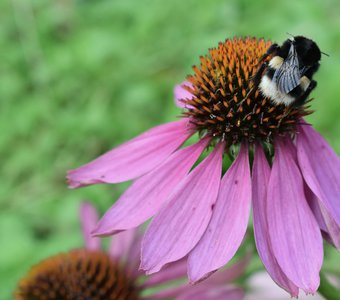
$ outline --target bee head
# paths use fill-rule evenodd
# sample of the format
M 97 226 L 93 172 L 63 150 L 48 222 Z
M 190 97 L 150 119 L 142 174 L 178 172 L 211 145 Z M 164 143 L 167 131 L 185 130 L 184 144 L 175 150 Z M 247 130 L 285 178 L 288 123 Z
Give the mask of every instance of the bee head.
M 315 42 L 310 39 L 307 38 L 302 36 L 295 36 L 292 42 L 294 45 L 298 55 L 300 62 L 305 66 L 312 66 L 316 64 L 320 61 L 321 57 L 321 52 L 319 48 Z

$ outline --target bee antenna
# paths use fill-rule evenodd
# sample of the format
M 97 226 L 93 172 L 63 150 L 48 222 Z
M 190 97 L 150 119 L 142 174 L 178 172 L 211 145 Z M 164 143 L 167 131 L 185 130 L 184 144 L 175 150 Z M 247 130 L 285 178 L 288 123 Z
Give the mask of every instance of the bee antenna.
M 326 56 L 329 57 L 330 55 L 326 53 L 321 51 L 321 55 L 322 54 Z
M 285 33 L 290 36 L 294 39 L 294 35 L 288 32 Z

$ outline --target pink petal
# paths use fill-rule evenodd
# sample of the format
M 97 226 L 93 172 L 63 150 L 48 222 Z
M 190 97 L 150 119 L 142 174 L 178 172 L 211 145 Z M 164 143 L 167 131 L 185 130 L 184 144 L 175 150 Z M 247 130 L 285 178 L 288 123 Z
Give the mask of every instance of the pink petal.
M 187 263 L 186 259 L 182 259 L 180 260 L 175 262 L 167 265 L 160 271 L 150 276 L 148 276 L 147 281 L 143 284 L 143 288 L 150 287 L 163 284 L 169 281 L 179 279 L 186 276 L 187 268 Z
M 267 191 L 270 174 L 270 168 L 262 148 L 260 145 L 256 145 L 253 165 L 252 180 L 253 211 L 253 216 L 254 232 L 257 250 L 262 261 L 268 272 L 274 281 L 281 287 L 290 293 L 292 297 L 297 297 L 299 293 L 299 289 L 292 283 L 282 271 L 273 253 L 269 237 L 269 231 L 266 212 L 267 210 Z M 273 202 L 276 199 L 272 199 Z
M 176 300 L 219 300 L 225 299 L 232 300 L 243 300 L 245 295 L 242 289 L 230 286 L 223 286 L 213 287 L 215 286 L 210 287 L 197 285 L 198 286 L 193 286 L 189 288 L 178 297 L 177 296 Z
M 143 285 L 143 287 L 149 287 L 165 283 L 167 281 L 178 279 L 187 275 L 187 262 L 186 258 L 180 260 L 173 263 L 167 265 L 159 272 L 151 275 Z M 247 255 L 235 263 L 231 266 L 227 268 L 222 269 L 215 273 L 203 282 L 205 284 L 211 286 L 225 285 L 226 283 L 231 282 L 236 279 L 243 274 L 250 261 L 250 255 Z M 202 283 L 199 284 L 202 285 Z M 191 288 L 191 286 L 188 287 Z
M 91 233 L 95 227 L 98 220 L 98 214 L 96 210 L 91 204 L 87 202 L 83 202 L 81 205 L 80 210 L 80 218 L 82 229 L 84 239 L 85 243 L 85 248 L 89 249 L 90 250 L 99 250 L 101 247 L 100 239 L 92 236 Z
M 243 257 L 238 261 L 232 265 L 225 268 L 221 269 L 214 273 L 208 278 L 201 282 L 199 285 L 206 284 L 213 285 L 218 286 L 216 285 L 221 285 L 232 282 L 238 278 L 243 274 L 251 259 L 251 255 L 247 254 L 247 255 Z
M 128 142 L 104 154 L 93 161 L 77 169 L 69 171 L 68 176 L 70 188 L 75 188 L 92 184 L 103 183 L 117 183 L 133 179 L 142 175 L 153 169 L 162 162 L 184 142 L 192 133 L 188 126 L 188 120 L 184 119 L 179 121 L 169 123 L 153 128 Z
M 340 226 L 340 159 L 320 134 L 314 130 L 310 125 L 304 125 L 299 127 L 300 134 L 297 137 L 297 146 L 298 162 L 305 181 L 312 191 L 323 204 L 327 210 L 333 217 L 336 223 Z
M 233 257 L 240 245 L 244 237 L 247 227 L 250 212 L 251 194 L 251 184 L 249 163 L 248 156 L 248 146 L 242 145 L 239 155 L 222 179 L 218 197 L 214 207 L 212 217 L 208 227 L 198 244 L 190 254 L 188 260 L 188 274 L 191 282 L 197 282 L 224 265 Z
M 307 293 L 315 293 L 319 285 L 319 273 L 321 268 L 323 257 L 322 237 L 317 223 L 307 203 L 304 192 L 304 183 L 300 172 L 296 164 L 292 150 L 292 144 L 291 139 L 287 138 L 283 140 L 277 140 L 275 145 L 276 153 L 268 186 L 267 201 L 267 209 L 269 233 L 273 252 L 282 270 L 293 283 Z
M 126 275 L 131 278 L 137 278 L 143 275 L 141 271 L 138 268 L 140 263 L 140 259 L 141 239 L 142 235 L 139 229 L 126 230 L 128 231 L 121 232 L 112 237 L 110 246 L 109 253 L 113 260 L 123 265 Z
M 185 284 L 174 287 L 163 289 L 159 292 L 152 295 L 150 299 L 163 299 L 188 296 L 189 297 L 191 290 L 195 293 L 203 292 L 205 296 L 204 291 L 211 291 L 225 287 L 229 289 L 233 288 L 229 285 L 225 285 L 234 280 L 240 276 L 244 271 L 250 260 L 250 256 L 248 255 L 239 261 L 228 268 L 226 268 L 215 273 L 206 280 L 198 284 L 194 285 L 189 285 Z M 172 271 L 173 266 L 180 262 L 182 264 L 179 266 L 181 272 L 177 278 L 181 276 L 186 273 L 186 267 L 184 259 L 180 261 L 170 264 L 168 269 L 167 265 L 163 270 L 150 277 L 157 276 L 160 274 L 164 274 L 162 278 L 164 277 L 168 270 Z M 224 294 L 220 296 L 230 296 L 233 294 Z M 231 299 L 222 297 L 220 299 Z M 151 286 L 150 284 L 142 286 Z M 172 277 L 175 279 L 175 276 Z
M 122 232 L 121 232 L 112 237 L 109 252 L 110 256 L 118 261 L 126 259 L 129 255 L 132 246 L 133 247 L 138 247 L 139 249 L 139 245 L 134 245 L 134 241 L 136 240 L 137 233 L 137 229 L 132 229 L 134 230 L 130 230 Z
M 198 242 L 206 229 L 212 214 L 212 207 L 216 200 L 218 192 L 220 180 L 222 163 L 222 155 L 224 148 L 224 144 L 222 143 L 215 147 L 214 151 L 185 178 L 170 197 L 167 205 L 163 207 L 153 220 L 144 237 L 142 244 L 142 263 L 141 267 L 149 274 L 159 271 L 166 264 L 178 260 L 186 255 Z
M 308 187 L 309 186 L 305 186 L 305 195 L 308 203 L 314 215 L 315 219 L 316 219 L 321 230 L 327 232 L 327 225 L 325 224 L 321 210 L 320 211 L 319 201 L 317 198 L 313 193 Z
M 186 148 L 177 151 L 170 156 L 165 162 L 149 173 L 138 179 L 134 183 L 108 211 L 100 221 L 95 231 L 95 235 L 105 235 L 112 234 L 119 231 L 135 227 L 141 224 L 158 212 L 161 207 L 165 203 L 169 195 L 190 170 L 192 166 L 198 158 L 209 142 L 208 137 L 195 144 Z
M 327 235 L 326 236 L 327 241 L 334 245 L 340 251 L 340 229 L 334 219 L 330 214 L 321 201 L 307 188 L 306 195 L 309 204 L 320 227 Z
M 334 246 L 339 250 L 340 250 L 340 229 L 334 219 L 325 207 L 322 202 L 319 202 L 320 210 L 322 214 L 323 218 L 327 228 L 327 232 L 332 241 Z
M 174 90 L 175 100 L 176 105 L 181 108 L 185 108 L 188 107 L 184 101 L 185 99 L 190 100 L 193 98 L 193 95 L 185 89 L 184 90 L 183 86 L 187 86 L 191 88 L 194 86 L 190 83 L 191 82 L 186 81 L 179 85 L 176 85 Z
M 138 229 L 136 232 L 135 239 L 131 242 L 133 242 L 130 248 L 130 250 L 127 256 L 127 276 L 130 272 L 134 278 L 142 277 L 144 276 L 144 272 L 139 268 L 141 255 L 141 244 L 143 236 L 144 231 L 142 231 Z

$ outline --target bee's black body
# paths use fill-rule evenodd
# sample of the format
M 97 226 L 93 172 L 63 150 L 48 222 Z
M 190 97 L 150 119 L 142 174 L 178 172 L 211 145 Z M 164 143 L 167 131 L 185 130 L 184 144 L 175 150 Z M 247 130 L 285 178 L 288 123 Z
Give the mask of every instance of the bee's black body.
M 253 80 L 256 86 L 258 86 L 263 95 L 271 99 L 273 103 L 277 104 L 292 105 L 301 105 L 304 103 L 311 92 L 316 86 L 316 81 L 311 79 L 320 66 L 319 62 L 321 58 L 321 52 L 316 43 L 309 39 L 302 36 L 297 36 L 291 39 L 287 39 L 281 46 L 274 44 L 268 48 L 266 53 L 261 60 L 262 63 L 257 72 Z M 273 57 L 268 61 L 264 60 L 270 55 Z

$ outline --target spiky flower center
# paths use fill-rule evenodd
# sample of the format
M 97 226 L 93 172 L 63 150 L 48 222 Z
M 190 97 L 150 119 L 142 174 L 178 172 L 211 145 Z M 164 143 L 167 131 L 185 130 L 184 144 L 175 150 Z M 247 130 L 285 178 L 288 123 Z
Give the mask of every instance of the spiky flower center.
M 15 293 L 15 300 L 123 300 L 138 300 L 138 289 L 134 284 L 134 280 L 126 276 L 123 269 L 104 252 L 81 249 L 57 255 L 50 258 L 33 267 L 27 276 L 21 280 Z
M 277 105 L 262 95 L 258 88 L 254 85 L 252 79 L 258 69 L 260 59 L 271 44 L 271 42 L 253 38 L 228 39 L 223 43 L 219 43 L 218 47 L 210 49 L 208 55 L 200 57 L 201 65 L 193 67 L 195 74 L 187 77 L 189 84 L 183 87 L 193 95 L 193 99 L 182 99 L 186 107 L 184 116 L 189 118 L 194 127 L 203 135 L 208 135 L 226 141 L 227 146 L 245 141 L 252 143 L 256 141 L 272 143 L 274 137 L 278 135 L 294 134 L 300 118 L 312 112 L 306 110 L 306 106 L 293 106 Z

